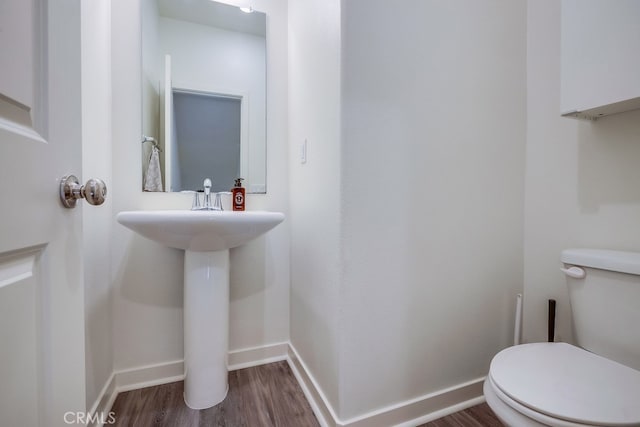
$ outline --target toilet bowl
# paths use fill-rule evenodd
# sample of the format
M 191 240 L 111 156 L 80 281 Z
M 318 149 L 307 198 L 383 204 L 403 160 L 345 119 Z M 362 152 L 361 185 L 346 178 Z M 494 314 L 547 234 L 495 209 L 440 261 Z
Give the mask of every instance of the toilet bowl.
M 566 427 L 609 426 L 640 426 L 640 372 L 634 369 L 565 343 L 531 343 L 508 348 L 497 354 L 492 361 L 489 374 L 484 385 L 484 392 L 487 402 L 496 414 L 506 425 L 519 427 L 548 426 Z
M 502 422 L 508 426 L 519 427 L 553 426 L 566 427 L 640 426 L 640 253 L 585 249 L 564 250 L 561 257 L 566 275 L 577 347 L 564 343 L 535 343 L 519 345 L 502 350 L 493 359 L 483 388 L 487 403 Z

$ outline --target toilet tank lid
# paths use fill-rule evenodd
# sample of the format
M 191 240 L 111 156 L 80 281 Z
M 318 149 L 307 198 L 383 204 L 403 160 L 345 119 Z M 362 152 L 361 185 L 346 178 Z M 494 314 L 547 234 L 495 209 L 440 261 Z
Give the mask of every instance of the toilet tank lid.
M 577 266 L 587 267 L 629 274 L 640 275 L 640 253 L 620 251 L 596 249 L 566 249 L 561 252 L 561 262 Z

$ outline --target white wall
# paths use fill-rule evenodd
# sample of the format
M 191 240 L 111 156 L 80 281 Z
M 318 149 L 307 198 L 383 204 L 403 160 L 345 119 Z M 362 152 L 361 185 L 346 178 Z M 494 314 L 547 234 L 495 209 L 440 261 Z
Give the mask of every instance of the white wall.
M 114 277 L 114 366 L 119 370 L 179 360 L 183 358 L 182 291 L 183 256 L 181 251 L 165 248 L 134 234 L 114 221 L 112 237 L 112 273 Z M 140 190 L 141 175 L 140 164 L 140 5 L 139 1 L 112 0 L 112 17 L 114 24 L 112 33 L 113 121 L 113 212 L 136 209 L 188 209 L 191 205 L 191 198 L 182 194 L 144 193 Z M 287 341 L 289 325 L 289 244 L 288 219 L 281 225 L 250 244 L 231 251 L 231 294 L 229 347 L 233 350 Z M 247 195 L 247 208 L 283 211 L 289 218 L 286 158 L 287 154 L 287 44 L 286 25 L 287 15 L 285 2 L 278 0 L 254 1 L 254 8 L 268 14 L 267 53 L 270 59 L 267 70 L 267 90 L 270 95 L 267 102 L 267 167 L 268 195 Z
M 494 354 L 511 343 L 514 301 L 522 285 L 522 250 L 525 113 L 525 42 L 526 5 L 525 1 L 440 1 L 406 0 L 392 3 L 382 0 L 343 0 L 342 228 L 343 266 L 343 330 L 341 372 L 341 416 L 349 417 L 483 377 Z
M 83 183 L 90 178 L 99 178 L 106 182 L 108 190 L 106 201 L 103 205 L 96 207 L 80 201 L 83 220 L 83 242 L 84 266 L 86 395 L 87 411 L 91 408 L 111 374 L 113 365 L 113 353 L 111 303 L 110 256 L 113 192 L 111 176 L 112 172 L 111 151 L 111 96 L 110 39 L 111 35 L 110 4 L 108 0 L 82 1 L 81 31 L 82 41 L 82 175 L 78 177 Z
M 321 387 L 338 417 L 344 420 L 484 376 L 493 355 L 511 342 L 515 295 L 522 289 L 522 249 L 525 119 L 525 2 L 444 2 L 412 0 L 391 3 L 381 0 L 353 0 L 338 2 L 290 1 L 290 106 L 292 247 L 291 341 Z M 308 138 L 308 162 L 299 164 L 299 143 Z
M 547 299 L 554 298 L 558 303 L 556 341 L 572 341 L 572 335 L 568 297 L 564 277 L 560 272 L 560 250 L 571 247 L 585 247 L 640 251 L 640 169 L 637 164 L 640 157 L 640 111 L 618 114 L 593 122 L 581 121 L 560 117 L 560 4 L 556 0 L 528 1 L 527 36 L 527 108 L 528 114 L 526 168 L 524 303 L 524 337 L 526 341 L 547 341 Z
M 293 1 L 289 0 L 289 108 L 291 241 L 291 341 L 334 408 L 339 408 L 338 380 L 340 344 L 339 340 L 341 307 L 340 292 L 340 210 L 340 166 L 341 162 L 340 145 L 340 0 Z M 299 149 L 305 138 L 308 143 L 307 163 L 300 164 Z

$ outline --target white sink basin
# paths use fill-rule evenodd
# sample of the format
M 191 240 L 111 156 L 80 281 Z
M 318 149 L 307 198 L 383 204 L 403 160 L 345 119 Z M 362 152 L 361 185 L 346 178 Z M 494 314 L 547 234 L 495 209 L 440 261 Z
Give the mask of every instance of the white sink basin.
M 130 211 L 120 212 L 117 216 L 118 222 L 141 235 L 169 247 L 191 251 L 206 252 L 224 250 L 239 246 L 252 240 L 273 228 L 284 220 L 284 214 L 279 212 L 253 211 L 238 212 L 230 211 L 200 211 L 178 210 L 164 210 L 162 211 Z
M 214 406 L 224 399 L 228 389 L 227 354 L 228 350 L 229 294 L 229 249 L 244 244 L 270 230 L 284 220 L 284 214 L 276 212 L 256 211 L 235 212 L 231 211 L 204 211 L 166 210 L 162 211 L 136 211 L 120 212 L 117 216 L 118 222 L 143 236 L 169 247 L 185 250 L 184 275 L 184 362 L 185 371 L 184 398 L 187 405 L 194 409 L 203 409 Z

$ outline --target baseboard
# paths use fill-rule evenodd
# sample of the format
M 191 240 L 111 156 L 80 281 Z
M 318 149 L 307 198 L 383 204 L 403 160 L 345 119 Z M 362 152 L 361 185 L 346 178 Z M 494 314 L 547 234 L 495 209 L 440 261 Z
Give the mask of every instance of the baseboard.
M 415 427 L 438 419 L 466 409 L 485 402 L 484 396 L 482 395 L 444 408 L 410 420 L 406 422 L 398 424 L 394 427 Z
M 153 386 L 184 380 L 184 364 L 181 359 L 176 361 L 150 365 L 134 368 L 118 371 L 115 374 L 115 384 L 117 393 Z
M 442 417 L 467 408 L 484 401 L 482 388 L 484 376 L 461 384 L 431 393 L 384 408 L 344 421 L 341 426 L 358 427 L 384 425 L 410 427 L 419 425 Z
M 108 414 L 112 407 L 117 395 L 115 384 L 115 374 L 113 371 L 112 373 L 104 385 L 96 400 L 89 411 L 91 419 L 95 421 L 88 424 L 88 427 L 102 427 L 104 421 L 109 419 Z
M 344 420 L 338 418 L 334 410 L 314 378 L 293 346 L 290 343 L 289 354 L 289 363 L 320 424 L 327 427 L 397 426 L 408 427 L 419 425 L 484 402 L 482 387 L 484 381 L 484 377 L 431 393 L 351 418 Z
M 279 361 L 286 360 L 288 355 L 289 342 L 283 342 L 281 343 L 271 344 L 267 345 L 231 351 L 228 354 L 228 370 L 232 371 Z
M 314 413 L 321 427 L 333 427 L 338 426 L 337 422 L 338 418 L 319 385 L 306 366 L 291 343 L 289 345 L 288 359 L 289 365 Z

